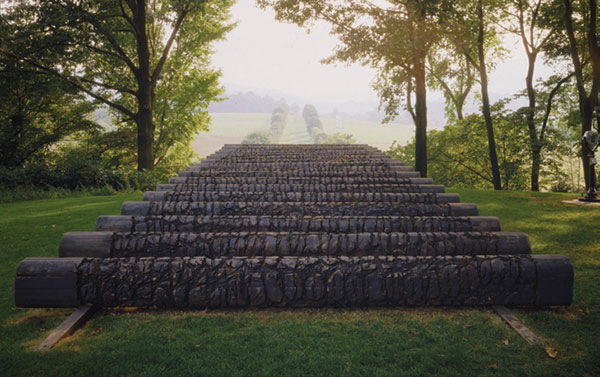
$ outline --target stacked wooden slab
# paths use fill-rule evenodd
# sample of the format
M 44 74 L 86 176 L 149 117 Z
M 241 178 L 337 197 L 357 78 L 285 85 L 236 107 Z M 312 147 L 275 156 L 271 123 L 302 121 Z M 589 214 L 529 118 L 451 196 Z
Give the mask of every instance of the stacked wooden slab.
M 516 232 L 501 232 L 498 218 L 479 216 L 476 204 L 461 203 L 458 195 L 445 193 L 443 187 L 367 145 L 229 145 L 145 195 L 142 202 L 124 202 L 121 216 L 100 216 L 96 232 L 65 233 L 59 248 L 59 258 L 27 258 L 19 264 L 15 285 L 16 305 L 27 307 L 54 307 L 90 304 L 104 307 L 121 306 L 203 308 L 279 306 L 284 307 L 438 305 L 522 305 L 527 306 L 570 305 L 573 286 L 573 268 L 568 258 L 558 255 L 532 255 L 527 234 Z

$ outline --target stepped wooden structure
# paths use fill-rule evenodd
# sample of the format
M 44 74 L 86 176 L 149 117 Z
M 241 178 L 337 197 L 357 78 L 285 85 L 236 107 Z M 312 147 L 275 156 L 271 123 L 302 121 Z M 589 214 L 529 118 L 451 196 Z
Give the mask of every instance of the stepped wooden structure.
M 570 305 L 573 288 L 573 268 L 568 258 L 558 255 L 532 255 L 527 234 L 516 232 L 501 232 L 498 218 L 479 216 L 476 204 L 461 203 L 458 195 L 444 193 L 444 188 L 368 145 L 229 145 L 144 195 L 143 201 L 123 203 L 121 216 L 100 216 L 96 232 L 73 232 L 65 234 L 59 247 L 59 258 L 27 258 L 20 263 L 14 283 L 17 307 L 69 307 L 78 305 L 197 308 L 254 307 L 331 307 L 427 305 L 518 305 L 529 306 Z

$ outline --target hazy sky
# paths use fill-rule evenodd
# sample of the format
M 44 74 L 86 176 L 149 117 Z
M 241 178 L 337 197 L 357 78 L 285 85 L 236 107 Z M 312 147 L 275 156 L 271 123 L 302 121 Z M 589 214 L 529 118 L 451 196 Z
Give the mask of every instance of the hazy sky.
M 227 36 L 227 40 L 217 44 L 213 64 L 223 70 L 223 82 L 251 88 L 262 89 L 266 92 L 277 91 L 322 102 L 367 101 L 378 101 L 375 92 L 371 89 L 370 84 L 374 76 L 373 70 L 359 65 L 322 65 L 319 60 L 329 56 L 336 43 L 336 38 L 329 35 L 327 23 L 318 24 L 308 35 L 305 30 L 293 25 L 281 23 L 275 20 L 273 10 L 264 11 L 256 7 L 254 0 L 239 0 L 232 10 L 233 19 L 238 21 L 238 27 Z M 503 62 L 490 76 L 490 91 L 499 95 L 509 95 L 523 88 L 526 69 L 526 59 L 519 43 L 509 43 L 507 47 L 514 47 L 512 56 Z M 549 68 L 540 67 L 539 74 L 548 74 Z

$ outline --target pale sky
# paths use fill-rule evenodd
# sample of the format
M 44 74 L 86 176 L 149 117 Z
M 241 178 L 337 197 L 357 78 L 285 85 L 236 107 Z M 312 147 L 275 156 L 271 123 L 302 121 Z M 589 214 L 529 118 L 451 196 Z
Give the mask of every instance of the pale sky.
M 377 101 L 376 93 L 371 89 L 371 82 L 374 77 L 374 70 L 358 65 L 322 65 L 319 60 L 329 56 L 336 43 L 336 38 L 329 35 L 328 25 L 324 23 L 318 24 L 308 35 L 305 30 L 295 25 L 277 22 L 271 9 L 264 11 L 256 7 L 254 0 L 239 0 L 232 10 L 233 20 L 238 21 L 238 27 L 227 35 L 227 40 L 215 45 L 216 53 L 213 58 L 213 65 L 223 71 L 222 83 L 233 84 L 258 90 L 263 89 L 265 93 L 276 91 L 314 100 L 318 102 Z M 501 95 L 510 95 L 523 88 L 526 69 L 526 61 L 521 45 L 514 42 L 507 43 L 507 49 L 512 47 L 513 53 L 490 74 L 490 92 Z M 538 64 L 539 75 L 547 75 L 551 70 Z M 431 97 L 437 96 L 431 92 Z

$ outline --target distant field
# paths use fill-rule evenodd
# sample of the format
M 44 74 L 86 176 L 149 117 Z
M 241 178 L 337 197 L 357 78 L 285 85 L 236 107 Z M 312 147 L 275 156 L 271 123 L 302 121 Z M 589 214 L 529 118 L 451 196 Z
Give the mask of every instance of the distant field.
M 260 129 L 264 129 L 268 128 L 271 114 L 257 113 L 211 113 L 212 122 L 209 132 L 201 132 L 192 143 L 192 147 L 200 157 L 204 157 L 218 150 L 225 144 L 240 143 L 247 134 Z
M 308 144 L 313 143 L 306 129 L 306 125 L 303 118 L 301 116 L 291 115 L 288 118 L 286 128 L 285 128 L 279 141 L 279 143 L 288 144 Z
M 192 143 L 193 148 L 199 156 L 203 157 L 216 151 L 221 148 L 223 144 L 232 143 L 240 143 L 249 132 L 268 129 L 271 114 L 263 113 L 211 113 L 212 123 L 209 132 L 200 133 Z M 338 132 L 352 134 L 356 142 L 368 144 L 383 150 L 387 150 L 394 140 L 403 145 L 413 137 L 414 127 L 410 125 L 400 125 L 396 124 L 384 125 L 374 122 L 351 120 L 342 121 L 342 129 L 336 128 L 336 120 L 331 118 L 321 118 L 325 132 L 329 134 Z M 290 115 L 287 126 L 280 140 L 281 143 L 310 143 L 311 141 L 307 133 L 304 121 L 300 115 Z
M 336 120 L 331 118 L 321 118 L 325 132 L 329 134 L 339 132 L 352 134 L 356 143 L 368 144 L 383 150 L 387 150 L 395 140 L 400 144 L 404 144 L 412 139 L 414 132 L 414 126 L 410 125 L 390 124 L 382 124 L 375 122 L 352 120 L 346 120 L 341 123 L 342 128 L 336 128 Z

